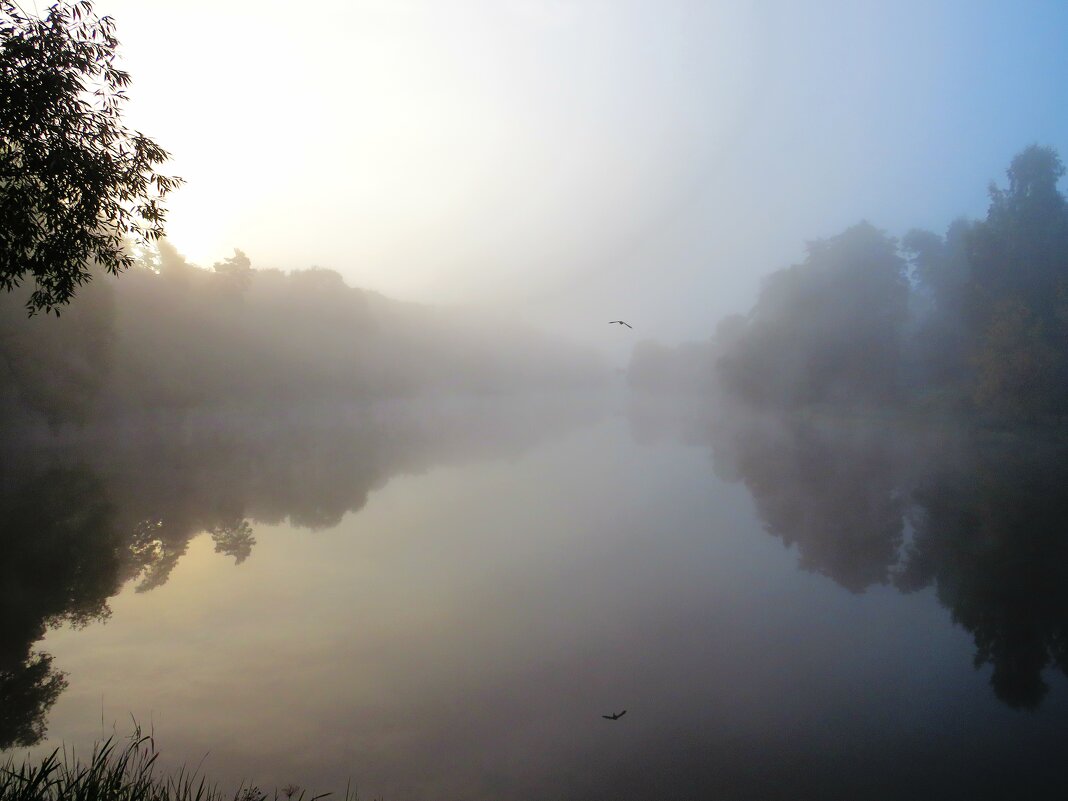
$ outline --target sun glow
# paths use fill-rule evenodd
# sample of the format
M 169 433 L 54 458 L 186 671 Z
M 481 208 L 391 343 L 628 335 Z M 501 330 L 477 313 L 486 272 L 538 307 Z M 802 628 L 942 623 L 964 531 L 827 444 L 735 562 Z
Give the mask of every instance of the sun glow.
M 606 258 L 595 251 L 642 225 L 642 215 L 674 193 L 682 171 L 703 163 L 729 125 L 742 88 L 735 78 L 704 65 L 700 84 L 677 80 L 687 68 L 737 52 L 745 15 L 718 10 L 712 32 L 696 38 L 690 17 L 709 5 L 684 3 L 671 10 L 601 3 L 368 2 L 319 4 L 314 17 L 294 18 L 291 7 L 275 3 L 133 3 L 128 0 L 98 0 L 119 21 L 127 67 L 134 76 L 130 120 L 174 154 L 170 170 L 187 181 L 169 203 L 168 238 L 192 260 L 206 265 L 241 247 L 258 266 L 299 268 L 317 264 L 341 270 L 349 281 L 406 297 L 461 300 Z

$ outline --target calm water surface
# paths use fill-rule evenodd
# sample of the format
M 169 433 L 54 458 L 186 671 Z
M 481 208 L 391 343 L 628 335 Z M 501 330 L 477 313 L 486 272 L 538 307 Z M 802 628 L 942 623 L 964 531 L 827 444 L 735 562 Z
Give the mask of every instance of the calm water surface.
M 139 421 L 55 437 L 24 433 L 3 474 L 3 657 L 6 661 L 9 743 L 36 723 L 48 729 L 34 753 L 66 743 L 85 749 L 103 734 L 152 725 L 166 764 L 193 764 L 227 784 L 252 777 L 264 788 L 296 783 L 316 791 L 342 790 L 351 777 L 364 797 L 395 799 L 1064 797 L 1068 685 L 1059 666 L 1068 663 L 1067 448 L 1048 442 L 909 427 L 883 419 L 704 420 L 676 407 L 544 401 L 269 416 L 236 413 Z M 600 716 L 627 709 L 615 723 Z

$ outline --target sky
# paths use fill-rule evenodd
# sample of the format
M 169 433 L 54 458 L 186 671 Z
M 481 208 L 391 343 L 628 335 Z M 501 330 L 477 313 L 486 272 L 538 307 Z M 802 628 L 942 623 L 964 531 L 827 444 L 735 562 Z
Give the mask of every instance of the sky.
M 619 350 L 647 337 L 666 342 L 709 337 L 723 315 L 749 310 L 767 273 L 803 259 L 805 241 L 830 236 L 865 218 L 896 237 L 917 226 L 942 231 L 955 217 L 983 215 L 990 180 L 1002 181 L 1011 156 L 1032 142 L 1054 146 L 1068 157 L 1068 110 L 1062 81 L 1068 74 L 1068 5 L 1060 2 L 900 2 L 615 0 L 357 0 L 297 5 L 266 0 L 96 0 L 96 10 L 115 16 L 125 65 L 133 77 L 126 119 L 174 154 L 168 169 L 187 182 L 169 201 L 169 237 L 192 261 L 207 266 L 241 247 L 259 268 L 335 268 L 349 283 L 408 301 L 489 306 L 542 328 Z M 603 324 L 621 318 L 633 323 L 633 332 Z

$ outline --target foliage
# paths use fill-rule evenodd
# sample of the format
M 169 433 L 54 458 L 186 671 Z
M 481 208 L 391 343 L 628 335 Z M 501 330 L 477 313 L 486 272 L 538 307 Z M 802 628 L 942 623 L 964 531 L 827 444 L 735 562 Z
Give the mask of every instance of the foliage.
M 29 320 L 16 312 L 28 293 L 25 288 L 0 296 L 0 413 L 41 416 L 56 428 L 131 413 L 237 404 L 292 407 L 295 402 L 344 402 L 435 393 L 518 393 L 592 385 L 606 377 L 604 365 L 592 354 L 565 347 L 508 321 L 459 309 L 449 310 L 390 300 L 375 293 L 348 286 L 337 272 L 319 268 L 291 271 L 255 269 L 241 252 L 207 270 L 190 263 L 163 239 L 119 280 L 104 275 L 79 292 L 79 300 L 57 320 L 40 315 Z
M 979 409 L 1007 420 L 1050 418 L 1068 402 L 1068 307 L 1064 302 L 1068 276 L 1068 208 L 1056 185 L 1065 170 L 1053 149 L 1031 146 L 1014 158 L 1008 171 L 1009 185 L 1006 189 L 991 188 L 991 203 L 986 219 L 975 224 L 967 238 L 967 256 L 972 270 L 965 297 L 973 354 L 978 370 L 975 399 Z
M 55 751 L 34 763 L 28 759 L 17 765 L 12 761 L 0 765 L 0 801 L 63 801 L 67 799 L 94 799 L 98 801 L 265 801 L 269 798 L 279 801 L 279 790 L 269 793 L 249 782 L 244 782 L 232 793 L 226 793 L 195 771 L 181 769 L 170 775 L 161 773 L 158 766 L 159 756 L 154 739 L 137 728 L 125 745 L 113 736 L 95 747 L 87 760 L 79 759 L 72 753 Z M 332 794 L 312 795 L 296 785 L 287 785 L 281 791 L 289 801 L 317 801 Z M 340 801 L 359 801 L 355 789 L 350 789 L 339 797 Z
M 889 402 L 897 398 L 899 350 L 909 302 L 904 260 L 897 254 L 895 242 L 869 224 L 863 222 L 830 239 L 810 243 L 807 261 L 769 276 L 742 333 L 733 332 L 736 341 L 732 350 L 720 361 L 722 375 L 728 389 L 754 404 L 791 407 L 829 401 Z
M 770 274 L 749 314 L 724 321 L 712 341 L 670 348 L 647 342 L 635 350 L 629 378 L 633 386 L 648 387 L 671 384 L 717 388 L 727 397 L 769 410 L 804 409 L 822 405 L 845 406 L 909 405 L 918 410 L 964 413 L 991 423 L 1061 423 L 1068 419 L 1068 202 L 1056 186 L 1066 170 L 1054 149 L 1032 145 L 1010 162 L 1007 187 L 991 186 L 989 211 L 982 221 L 955 220 L 943 236 L 920 229 L 909 231 L 899 243 L 865 222 L 852 227 L 837 236 L 810 244 L 805 262 Z
M 240 293 L 248 289 L 252 281 L 253 272 L 250 259 L 243 251 L 235 248 L 234 256 L 228 257 L 221 262 L 216 262 L 213 266 L 213 270 L 217 273 L 227 277 L 230 281 L 235 292 Z
M 1063 394 L 1056 385 L 1056 376 L 1061 370 L 1060 360 L 1064 357 L 1048 341 L 1042 321 L 1027 303 L 1018 296 L 1001 300 L 991 313 L 987 330 L 976 358 L 978 375 L 975 391 L 975 399 L 978 406 L 1000 418 L 1023 421 L 1038 420 L 1045 414 L 1056 413 L 1058 395 Z
M 122 112 L 131 76 L 116 65 L 118 43 L 112 18 L 95 16 L 90 0 L 59 0 L 41 18 L 28 14 L 13 0 L 0 1 L 0 288 L 9 291 L 20 284 L 27 272 L 37 284 L 26 304 L 30 312 L 55 311 L 70 300 L 77 289 L 91 279 L 93 264 L 115 274 L 135 264 L 127 242 L 149 243 L 162 237 L 165 214 L 162 199 L 182 181 L 155 171 L 169 155 L 150 138 L 123 125 Z

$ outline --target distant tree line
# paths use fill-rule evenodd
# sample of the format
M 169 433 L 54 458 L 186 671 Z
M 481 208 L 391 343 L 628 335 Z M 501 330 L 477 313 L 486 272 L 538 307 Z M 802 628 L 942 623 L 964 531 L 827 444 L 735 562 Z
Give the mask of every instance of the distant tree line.
M 268 406 L 315 402 L 352 402 L 435 393 L 497 393 L 580 385 L 602 378 L 605 367 L 592 355 L 559 346 L 514 324 L 471 313 L 390 300 L 376 293 L 348 287 L 336 271 L 316 268 L 300 271 L 256 270 L 242 251 L 206 270 L 191 264 L 164 240 L 119 279 L 102 274 L 82 287 L 76 300 L 59 317 L 25 317 L 26 288 L 0 294 L 0 420 L 27 413 L 58 424 L 83 422 L 138 410 L 180 410 L 222 405 Z
M 1008 422 L 1048 422 L 1062 419 L 1068 407 L 1068 207 L 1057 185 L 1065 170 L 1055 150 L 1033 145 L 1011 160 L 1007 188 L 990 187 L 990 207 L 984 220 L 954 222 L 943 235 L 923 230 L 911 230 L 899 242 L 865 221 L 830 239 L 809 243 L 806 261 L 769 275 L 751 312 L 724 320 L 713 339 L 684 351 L 646 346 L 634 352 L 629 376 L 634 385 L 647 388 L 683 375 L 682 385 L 716 384 L 729 396 L 763 408 L 794 409 L 823 404 L 877 405 L 906 404 L 971 413 L 985 419 Z
M 1033 145 L 1012 159 L 1006 188 L 992 187 L 985 219 L 953 221 L 944 235 L 914 229 L 897 241 L 864 221 L 831 238 L 811 244 L 804 262 L 769 275 L 751 312 L 723 320 L 709 341 L 670 347 L 646 343 L 634 350 L 628 378 L 637 389 L 691 389 L 698 412 L 681 429 L 686 441 L 711 446 L 717 476 L 744 484 L 766 531 L 796 549 L 799 565 L 857 593 L 881 584 L 909 593 L 929 587 L 974 642 L 975 667 L 989 667 L 993 693 L 1012 708 L 1036 709 L 1050 692 L 1049 675 L 1068 672 L 1068 541 L 1064 536 L 1068 447 L 1062 424 L 1068 421 L 1068 209 L 1057 185 L 1065 170 L 1053 149 Z M 642 437 L 655 430 L 656 421 L 638 419 Z M 658 408 L 635 393 L 634 409 Z

